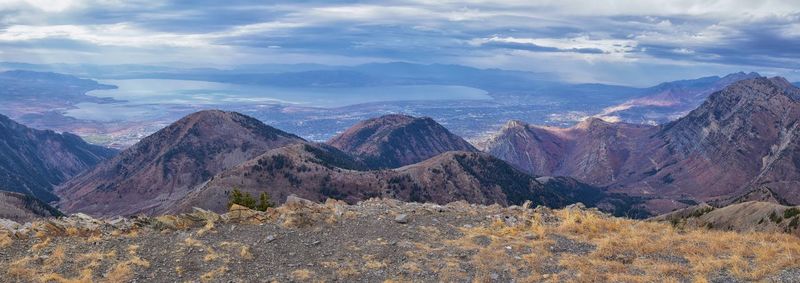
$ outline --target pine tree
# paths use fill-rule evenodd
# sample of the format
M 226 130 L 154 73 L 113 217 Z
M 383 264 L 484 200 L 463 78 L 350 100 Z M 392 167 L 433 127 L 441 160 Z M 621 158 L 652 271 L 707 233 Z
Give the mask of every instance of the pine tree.
M 265 192 L 262 192 L 259 197 L 259 203 L 256 209 L 260 211 L 266 211 L 268 208 L 273 207 L 272 202 L 271 204 L 271 199 L 270 195 Z
M 248 193 L 242 193 L 238 188 L 234 188 L 231 193 L 229 197 L 228 207 L 230 207 L 234 204 L 240 205 L 252 209 L 256 209 L 256 200 Z

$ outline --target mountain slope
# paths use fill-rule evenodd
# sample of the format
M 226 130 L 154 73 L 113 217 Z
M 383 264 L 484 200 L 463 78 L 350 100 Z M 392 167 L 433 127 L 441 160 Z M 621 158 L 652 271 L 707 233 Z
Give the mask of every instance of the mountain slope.
M 552 175 L 571 176 L 597 184 L 604 185 L 615 181 L 629 158 L 636 153 L 641 144 L 647 142 L 646 137 L 655 133 L 657 128 L 652 126 L 622 123 L 611 123 L 595 118 L 590 118 L 573 127 L 567 128 L 543 127 L 530 125 L 517 121 L 510 121 L 494 136 L 486 144 L 483 150 L 512 164 L 518 168 L 535 175 Z
M 527 126 L 507 126 L 487 144 L 487 151 L 525 170 L 536 174 L 573 176 L 590 184 L 607 187 L 616 192 L 661 198 L 666 201 L 653 201 L 648 204 L 654 211 L 668 211 L 685 205 L 675 200 L 712 201 L 740 195 L 759 187 L 767 187 L 791 203 L 800 203 L 800 196 L 795 191 L 800 181 L 800 156 L 798 129 L 800 117 L 800 90 L 781 78 L 757 78 L 737 82 L 710 96 L 706 102 L 683 118 L 662 126 L 640 126 L 622 123 L 609 123 L 596 119 L 589 120 L 573 128 L 564 129 Z
M 58 188 L 58 192 L 61 197 L 60 207 L 69 212 L 78 211 L 99 215 L 149 213 L 171 205 L 190 191 L 220 172 L 261 154 L 268 150 L 303 141 L 301 138 L 270 127 L 253 118 L 237 113 L 212 110 L 199 112 L 189 115 L 148 137 L 124 151 L 114 158 L 79 176 Z
M 291 194 L 317 201 L 323 201 L 328 198 L 340 199 L 352 203 L 374 197 L 387 197 L 410 201 L 444 203 L 463 200 L 473 203 L 511 205 L 530 200 L 534 203 L 557 207 L 580 201 L 595 204 L 603 193 L 594 187 L 559 179 L 545 184 L 499 160 L 486 154 L 470 152 L 447 152 L 419 163 L 395 169 L 359 171 L 356 159 L 347 159 L 343 153 L 332 147 L 313 144 L 303 144 L 276 149 L 254 159 L 219 174 L 201 189 L 191 194 L 175 208 L 182 212 L 194 206 L 220 211 L 226 210 L 228 192 L 234 188 L 256 195 L 262 192 L 270 193 L 274 202 L 281 203 Z M 558 185 L 582 192 L 573 194 L 551 189 Z M 329 160 L 340 160 L 335 163 Z
M 47 131 L 32 129 L 17 123 L 5 116 L 0 115 L 0 186 L 6 190 L 32 195 L 44 201 L 53 201 L 58 199 L 52 192 L 54 186 L 114 155 L 116 151 L 86 143 L 80 137 L 67 133 L 59 134 L 52 131 Z
M 453 134 L 445 128 L 430 118 L 419 118 L 403 115 L 387 115 L 358 123 L 341 134 L 331 139 L 326 143 L 345 152 L 361 157 L 368 166 L 375 168 L 394 168 L 419 162 L 448 151 L 466 151 L 473 152 L 477 151 L 473 146 L 461 138 Z
M 61 216 L 62 214 L 57 210 L 45 203 L 32 196 L 23 194 L 5 191 L 0 191 L 0 219 L 8 219 L 19 222 L 24 222 L 39 218 Z
M 784 232 L 800 235 L 800 207 L 786 206 L 769 202 L 749 201 L 734 204 L 719 208 L 715 208 L 705 204 L 690 207 L 652 218 L 653 221 L 667 221 L 678 227 L 687 228 L 711 228 L 744 232 L 750 231 L 771 232 Z

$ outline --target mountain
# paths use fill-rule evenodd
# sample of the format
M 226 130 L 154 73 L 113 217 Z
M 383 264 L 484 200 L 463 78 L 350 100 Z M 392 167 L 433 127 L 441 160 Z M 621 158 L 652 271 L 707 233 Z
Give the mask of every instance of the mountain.
M 113 158 L 102 163 L 93 169 L 71 180 L 58 188 L 57 192 L 62 198 L 58 206 L 69 213 L 77 211 L 99 215 L 131 214 L 158 210 L 162 207 L 171 205 L 177 200 L 183 197 L 197 186 L 206 182 L 214 175 L 272 149 L 304 141 L 298 137 L 268 126 L 253 118 L 237 113 L 212 110 L 194 113 L 151 135 Z
M 684 117 L 662 126 L 647 126 L 607 122 L 597 119 L 590 119 L 574 127 L 566 129 L 530 126 L 514 122 L 503 128 L 486 146 L 487 151 L 532 174 L 572 176 L 591 184 L 608 188 L 612 191 L 656 198 L 647 204 L 651 210 L 663 212 L 682 207 L 687 203 L 725 199 L 745 193 L 759 187 L 767 187 L 792 204 L 800 203 L 800 196 L 794 190 L 800 183 L 799 164 L 793 161 L 800 159 L 797 134 L 800 116 L 800 90 L 781 78 L 756 78 L 739 81 L 713 94 L 699 107 Z
M 699 106 L 709 95 L 726 87 L 738 81 L 760 77 L 760 75 L 754 72 L 748 73 L 739 72 L 730 74 L 723 77 L 716 76 L 706 77 L 696 79 L 667 82 L 651 87 L 643 89 L 640 96 L 620 104 L 606 108 L 597 116 L 607 120 L 616 120 L 635 123 L 656 124 L 665 123 L 679 118 Z
M 115 155 L 116 151 L 86 143 L 80 137 L 67 133 L 60 134 L 50 131 L 32 129 L 18 123 L 0 114 L 0 187 L 5 190 L 32 195 L 46 202 L 57 200 L 53 192 L 53 187 L 78 174 Z
M 428 117 L 420 118 L 404 115 L 388 115 L 360 122 L 330 140 L 326 143 L 345 152 L 362 158 L 367 165 L 374 168 L 394 168 L 419 162 L 448 151 L 460 151 L 477 152 L 475 148 L 460 137 L 453 134 L 444 127 Z
M 783 232 L 790 233 L 800 236 L 800 207 L 787 206 L 769 202 L 749 201 L 718 208 L 713 207 L 705 203 L 689 207 L 652 218 L 651 221 L 662 221 L 669 222 L 678 227 L 685 228 L 710 228 L 743 232 L 755 231 L 764 232 Z
M 485 151 L 512 164 L 518 168 L 532 174 L 549 176 L 553 175 L 570 176 L 604 185 L 615 180 L 623 164 L 640 143 L 647 141 L 642 138 L 655 133 L 656 127 L 645 125 L 607 122 L 597 118 L 590 118 L 571 128 L 561 128 L 529 125 L 518 121 L 510 121 L 495 135 L 490 138 L 483 147 Z
M 201 207 L 219 211 L 227 210 L 228 193 L 235 188 L 256 196 L 263 192 L 269 193 L 275 203 L 281 203 L 290 195 L 294 194 L 310 200 L 323 201 L 329 198 L 339 199 L 352 203 L 375 197 L 394 198 L 407 201 L 445 203 L 462 200 L 472 203 L 511 205 L 530 200 L 535 204 L 560 207 L 579 201 L 592 205 L 602 198 L 603 192 L 596 188 L 564 178 L 541 181 L 512 167 L 505 162 L 484 153 L 472 152 L 447 152 L 418 163 L 394 169 L 367 170 L 355 159 L 331 146 L 316 144 L 299 144 L 272 150 L 256 158 L 218 174 L 201 189 L 197 190 L 185 198 L 169 212 L 187 211 L 194 207 Z
M 62 216 L 62 213 L 33 196 L 17 193 L 5 191 L 0 191 L 0 219 L 7 219 L 19 222 L 26 222 L 38 218 Z

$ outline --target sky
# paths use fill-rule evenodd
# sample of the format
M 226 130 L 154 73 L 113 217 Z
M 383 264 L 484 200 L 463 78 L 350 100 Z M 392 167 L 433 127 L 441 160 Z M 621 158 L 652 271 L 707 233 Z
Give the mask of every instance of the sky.
M 281 1 L 202 0 L 190 1 L 141 0 L 0 0 L 0 61 L 39 63 L 143 64 L 195 67 L 225 67 L 257 63 L 312 63 L 338 65 L 401 61 L 426 64 L 439 63 L 551 73 L 569 82 L 596 82 L 643 86 L 669 80 L 684 79 L 742 71 L 784 76 L 800 82 L 800 1 L 796 0 L 662 0 L 640 1 L 588 0 L 515 0 L 499 1 L 399 0 L 379 1 L 301 0 Z

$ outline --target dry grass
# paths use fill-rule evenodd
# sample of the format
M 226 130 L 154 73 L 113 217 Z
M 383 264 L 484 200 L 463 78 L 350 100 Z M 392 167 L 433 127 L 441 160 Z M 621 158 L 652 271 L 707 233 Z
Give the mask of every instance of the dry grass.
M 125 282 L 130 281 L 134 274 L 133 269 L 134 267 L 149 268 L 151 264 L 147 261 L 140 258 L 137 253 L 139 246 L 137 245 L 130 245 L 127 249 L 128 255 L 128 259 L 124 261 L 119 262 L 112 267 L 105 275 L 105 282 Z
M 291 275 L 294 280 L 301 281 L 310 281 L 310 279 L 314 277 L 315 273 L 312 271 L 308 269 L 297 269 L 299 270 L 294 270 L 291 274 Z
M 0 231 L 0 248 L 5 248 L 9 246 L 14 242 L 13 239 L 9 233 L 5 231 Z
M 223 274 L 228 272 L 229 268 L 226 266 L 222 266 L 203 274 L 199 277 L 202 282 L 210 282 L 214 279 Z
M 32 245 L 30 249 L 32 251 L 39 251 L 43 249 L 49 245 L 51 241 L 51 239 L 49 238 L 45 238 L 44 240 L 39 243 Z
M 772 233 L 742 233 L 701 230 L 679 231 L 667 224 L 646 222 L 610 217 L 590 211 L 572 210 L 560 210 L 554 212 L 560 221 L 547 225 L 540 223 L 541 216 L 527 215 L 529 221 L 522 225 L 508 225 L 501 221 L 496 221 L 489 226 L 464 229 L 464 237 L 447 244 L 478 252 L 470 258 L 479 278 L 488 279 L 486 275 L 503 271 L 516 278 L 525 277 L 531 281 L 626 282 L 666 282 L 687 280 L 704 281 L 714 274 L 724 272 L 738 279 L 748 281 L 760 281 L 784 269 L 800 267 L 800 239 L 791 235 Z M 563 253 L 553 256 L 547 249 L 553 242 L 548 235 L 560 235 L 576 242 L 590 244 L 595 247 L 588 255 Z M 542 274 L 542 262 L 551 257 L 564 269 L 558 274 Z M 483 246 L 476 244 L 475 237 L 485 237 L 491 240 L 490 244 Z M 520 248 L 529 251 L 527 255 L 513 256 Z

